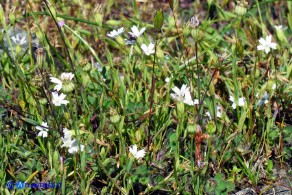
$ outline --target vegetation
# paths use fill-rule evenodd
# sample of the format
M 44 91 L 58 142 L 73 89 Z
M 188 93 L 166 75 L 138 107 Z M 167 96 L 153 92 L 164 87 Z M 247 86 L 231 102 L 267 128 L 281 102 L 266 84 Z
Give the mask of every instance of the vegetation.
M 292 61 L 291 57 L 292 1 L 221 1 L 217 0 L 199 1 L 176 0 L 162 1 L 117 1 L 111 0 L 98 4 L 94 1 L 77 0 L 69 1 L 28 0 L 24 1 L 8 1 L 0 7 L 1 32 L 0 37 L 0 186 L 1 194 L 195 194 L 227 194 L 249 187 L 261 194 L 263 185 L 272 186 L 279 178 L 274 175 L 280 167 L 291 177 L 292 148 Z

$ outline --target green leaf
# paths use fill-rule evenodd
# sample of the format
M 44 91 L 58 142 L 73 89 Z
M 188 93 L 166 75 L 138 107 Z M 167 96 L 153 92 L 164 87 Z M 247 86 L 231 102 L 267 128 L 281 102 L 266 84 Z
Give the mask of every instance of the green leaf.
M 218 190 L 223 191 L 226 189 L 226 182 L 224 180 L 220 180 L 222 181 L 219 181 L 217 188 Z
M 218 182 L 224 179 L 224 175 L 222 173 L 218 173 L 218 175 L 217 173 L 214 179 Z
M 158 10 L 155 15 L 154 18 L 154 29 L 156 30 L 160 30 L 162 27 L 164 19 L 163 12 L 162 10 Z
M 96 104 L 95 103 L 95 100 L 96 98 L 92 96 L 89 95 L 87 98 L 88 98 L 88 102 L 92 105 Z
M 269 159 L 268 158 L 267 165 L 267 170 L 270 172 L 272 172 L 273 166 L 273 162 Z
M 209 135 L 210 133 L 211 135 L 215 133 L 216 129 L 216 125 L 215 125 L 214 121 L 210 121 L 207 125 L 206 129 Z
M 227 183 L 226 189 L 227 187 L 227 192 L 230 192 L 234 190 L 235 188 L 235 186 L 233 182 L 229 181 Z
M 21 117 L 22 120 L 26 122 L 35 126 L 39 125 L 39 123 L 35 121 L 34 120 L 29 118 Z

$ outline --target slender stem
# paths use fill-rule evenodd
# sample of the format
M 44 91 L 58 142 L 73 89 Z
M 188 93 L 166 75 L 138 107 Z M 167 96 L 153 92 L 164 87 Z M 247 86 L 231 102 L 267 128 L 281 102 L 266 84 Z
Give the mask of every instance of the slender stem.
M 150 100 L 150 104 L 149 121 L 148 130 L 147 147 L 149 151 L 150 145 L 150 139 L 151 125 L 152 115 L 153 111 L 152 110 L 153 108 L 155 87 L 155 67 L 156 59 L 156 55 L 157 39 L 155 42 L 155 47 L 154 60 L 152 70 L 152 80 L 151 85 Z

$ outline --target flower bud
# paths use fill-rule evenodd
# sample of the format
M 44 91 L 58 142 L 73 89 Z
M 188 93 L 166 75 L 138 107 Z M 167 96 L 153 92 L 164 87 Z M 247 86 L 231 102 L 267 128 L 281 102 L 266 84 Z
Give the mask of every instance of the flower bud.
M 9 13 L 9 16 L 10 24 L 14 25 L 15 23 L 15 17 L 14 13 Z
M 203 32 L 199 29 L 192 29 L 191 32 L 191 34 L 194 40 L 199 41 L 197 40 L 202 40 L 203 38 Z
M 79 63 L 79 64 L 82 68 L 82 70 L 86 72 L 87 71 L 91 70 L 91 65 L 88 61 L 88 59 L 82 59 Z
M 156 56 L 161 59 L 165 58 L 164 57 L 164 53 L 162 49 L 161 51 L 161 48 L 157 48 L 156 52 Z
M 16 48 L 15 52 L 16 50 L 16 56 L 19 56 L 20 55 L 22 51 L 22 47 L 19 45 L 17 45 Z
M 36 51 L 37 56 L 36 61 L 37 59 L 37 64 L 41 66 L 42 65 L 44 53 L 42 48 L 38 48 Z
M 167 19 L 169 20 L 169 24 L 168 27 L 171 28 L 175 26 L 175 20 L 173 16 L 171 16 Z
M 197 124 L 196 126 L 195 121 L 193 117 L 189 117 L 188 121 L 187 132 L 190 134 L 195 134 L 197 129 Z
M 41 31 L 37 31 L 36 34 L 37 37 L 40 42 L 43 42 L 44 38 L 43 33 Z
M 84 72 L 81 74 L 82 80 L 82 85 L 85 87 L 90 80 L 90 78 L 88 74 Z
M 247 10 L 248 1 L 247 3 L 245 0 L 240 0 L 242 1 L 237 1 L 237 4 L 235 8 L 235 13 L 239 16 L 244 16 L 246 14 Z
M 115 124 L 116 123 L 118 123 L 119 122 L 121 117 L 117 112 L 115 109 L 111 108 L 110 109 L 109 113 L 110 115 L 110 121 Z
M 116 39 L 117 42 L 122 46 L 126 45 L 125 44 L 125 41 L 124 40 L 121 36 L 117 36 Z
M 74 84 L 72 82 L 66 81 L 64 82 L 63 83 L 62 89 L 64 93 L 68 93 L 73 91 L 74 89 Z
M 70 113 L 66 112 L 65 111 L 63 115 L 67 122 L 70 118 Z
M 138 37 L 137 39 L 137 43 L 141 45 L 143 44 L 143 38 L 142 37 Z
M 276 34 L 278 38 L 281 42 L 285 40 L 286 42 L 286 38 L 283 31 L 283 28 L 280 24 L 279 26 L 275 26 L 276 30 Z
M 177 102 L 177 106 L 176 104 L 177 108 L 178 116 L 182 116 L 184 112 L 184 103 L 182 102 Z
M 215 91 L 214 82 L 213 80 L 210 84 L 209 88 L 209 92 L 211 96 L 214 96 L 215 95 Z

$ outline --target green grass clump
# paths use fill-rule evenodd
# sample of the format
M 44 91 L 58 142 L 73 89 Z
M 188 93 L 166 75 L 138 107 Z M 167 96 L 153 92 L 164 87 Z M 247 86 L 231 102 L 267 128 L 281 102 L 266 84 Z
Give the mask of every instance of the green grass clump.
M 0 35 L 0 182 L 0 193 L 78 194 L 226 194 L 250 187 L 259 193 L 263 192 L 262 185 L 272 186 L 279 178 L 276 173 L 280 168 L 286 171 L 286 179 L 290 182 L 292 153 L 291 147 L 292 68 L 291 53 L 292 3 L 288 1 L 253 1 L 249 3 L 243 0 L 236 2 L 222 1 L 192 2 L 171 0 L 167 3 L 128 1 L 109 1 L 103 4 L 97 4 L 93 1 L 45 1 L 39 2 L 27 1 L 24 6 L 16 2 L 12 5 L 4 4 L 0 7 L 1 30 Z

